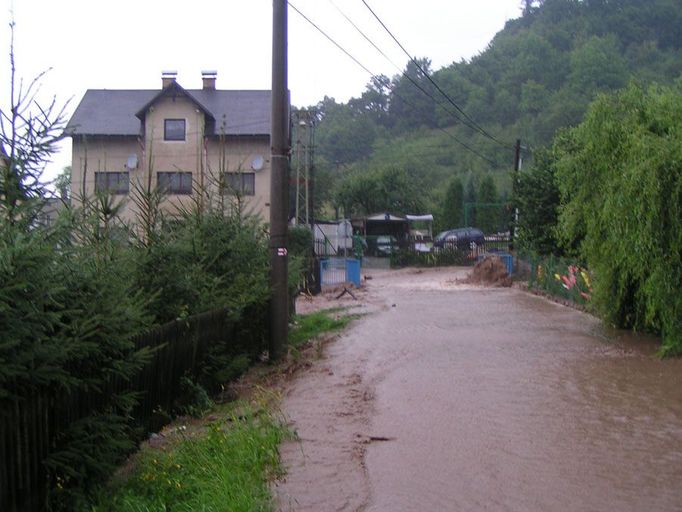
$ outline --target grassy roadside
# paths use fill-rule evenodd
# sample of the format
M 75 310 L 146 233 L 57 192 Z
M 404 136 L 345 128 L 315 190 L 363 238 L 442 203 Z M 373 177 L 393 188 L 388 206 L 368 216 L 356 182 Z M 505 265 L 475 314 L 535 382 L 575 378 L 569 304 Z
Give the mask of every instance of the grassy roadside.
M 146 445 L 131 459 L 131 463 L 113 479 L 91 511 L 98 512 L 227 511 L 270 511 L 274 508 L 268 484 L 275 478 L 283 474 L 278 451 L 279 444 L 291 434 L 277 408 L 278 394 L 267 388 L 279 374 L 289 374 L 292 360 L 299 360 L 311 341 L 345 328 L 358 315 L 348 315 L 344 309 L 330 309 L 304 315 L 296 315 L 289 339 L 291 348 L 289 360 L 267 368 L 259 368 L 254 373 L 259 375 L 247 385 L 252 388 L 248 399 L 217 405 L 199 420 L 188 420 L 186 424 L 177 423 Z M 314 351 L 308 351 L 308 357 L 314 357 Z
M 315 312 L 304 315 L 294 315 L 294 324 L 289 333 L 289 345 L 297 350 L 311 340 L 327 333 L 336 332 L 344 329 L 350 322 L 359 316 L 355 315 L 346 314 L 346 308 L 334 308 Z
M 109 512 L 203 511 L 270 511 L 272 506 L 268 483 L 272 478 L 281 474 L 278 452 L 279 442 L 288 435 L 283 423 L 266 409 L 260 409 L 251 404 L 239 402 L 213 410 L 200 425 L 178 426 L 168 433 L 161 446 L 148 445 L 136 455 L 132 472 L 113 481 L 108 491 L 92 511 Z

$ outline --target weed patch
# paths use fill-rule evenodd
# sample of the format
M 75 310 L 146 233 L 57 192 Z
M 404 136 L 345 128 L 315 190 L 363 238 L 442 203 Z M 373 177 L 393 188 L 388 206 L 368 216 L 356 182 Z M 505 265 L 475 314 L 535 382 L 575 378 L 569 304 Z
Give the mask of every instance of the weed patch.
M 113 482 L 108 491 L 91 510 L 98 512 L 151 512 L 172 510 L 181 512 L 198 511 L 269 511 L 273 508 L 268 482 L 283 473 L 279 463 L 278 445 L 289 433 L 272 414 L 237 402 L 230 407 L 231 412 L 220 420 L 213 421 L 200 430 L 188 430 L 182 427 L 176 428 L 172 440 L 159 449 L 145 448 L 136 457 L 134 470 L 127 476 Z
M 326 332 L 335 332 L 341 330 L 347 326 L 349 322 L 356 318 L 358 315 L 348 315 L 342 314 L 343 308 L 336 308 L 316 312 L 304 315 L 296 315 L 294 318 L 294 325 L 289 334 L 289 342 L 292 347 L 297 348 L 304 344 L 308 341 Z

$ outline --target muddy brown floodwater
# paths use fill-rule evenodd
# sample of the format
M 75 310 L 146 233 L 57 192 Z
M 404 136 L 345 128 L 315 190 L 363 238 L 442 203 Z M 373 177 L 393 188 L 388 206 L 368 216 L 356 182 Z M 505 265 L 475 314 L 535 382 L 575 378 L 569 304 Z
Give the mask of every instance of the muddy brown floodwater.
M 457 284 L 454 278 L 462 276 L 462 269 L 425 271 L 373 272 L 358 310 L 368 313 L 326 349 L 322 358 L 298 377 L 286 391 L 282 407 L 301 440 L 283 445 L 282 456 L 289 475 L 276 488 L 281 511 L 566 511 L 682 511 L 682 359 L 658 360 L 653 341 L 604 329 L 594 317 L 512 288 L 488 288 Z

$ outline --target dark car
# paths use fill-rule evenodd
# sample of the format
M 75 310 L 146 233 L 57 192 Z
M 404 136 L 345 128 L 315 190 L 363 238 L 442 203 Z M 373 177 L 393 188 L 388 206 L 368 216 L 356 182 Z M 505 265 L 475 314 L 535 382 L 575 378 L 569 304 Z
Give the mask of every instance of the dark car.
M 472 243 L 477 246 L 481 246 L 485 243 L 485 238 L 483 233 L 479 228 L 467 227 L 444 231 L 438 234 L 434 240 L 434 247 L 443 248 L 448 247 L 460 249 L 472 249 Z

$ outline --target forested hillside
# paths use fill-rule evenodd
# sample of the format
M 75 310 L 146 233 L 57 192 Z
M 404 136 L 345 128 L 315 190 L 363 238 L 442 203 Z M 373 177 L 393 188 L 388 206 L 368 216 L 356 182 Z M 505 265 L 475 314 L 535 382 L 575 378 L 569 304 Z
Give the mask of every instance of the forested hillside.
M 436 213 L 443 225 L 442 212 L 446 189 L 456 178 L 455 187 L 462 188 L 466 200 L 474 200 L 486 176 L 492 178 L 500 201 L 505 201 L 510 191 L 510 173 L 514 164 L 514 145 L 517 138 L 522 140 L 524 166 L 536 150 L 551 143 L 558 128 L 577 125 L 583 118 L 587 108 L 599 93 L 620 89 L 631 83 L 670 83 L 682 74 L 682 2 L 678 0 L 548 0 L 527 2 L 522 17 L 509 21 L 483 52 L 468 61 L 457 62 L 438 70 L 432 70 L 428 56 L 408 62 L 403 75 L 372 77 L 364 93 L 344 104 L 326 96 L 317 106 L 319 119 L 316 136 L 317 208 L 323 217 L 331 215 L 331 206 L 341 207 L 347 215 L 383 210 Z M 381 191 L 359 199 L 358 192 L 369 189 Z

